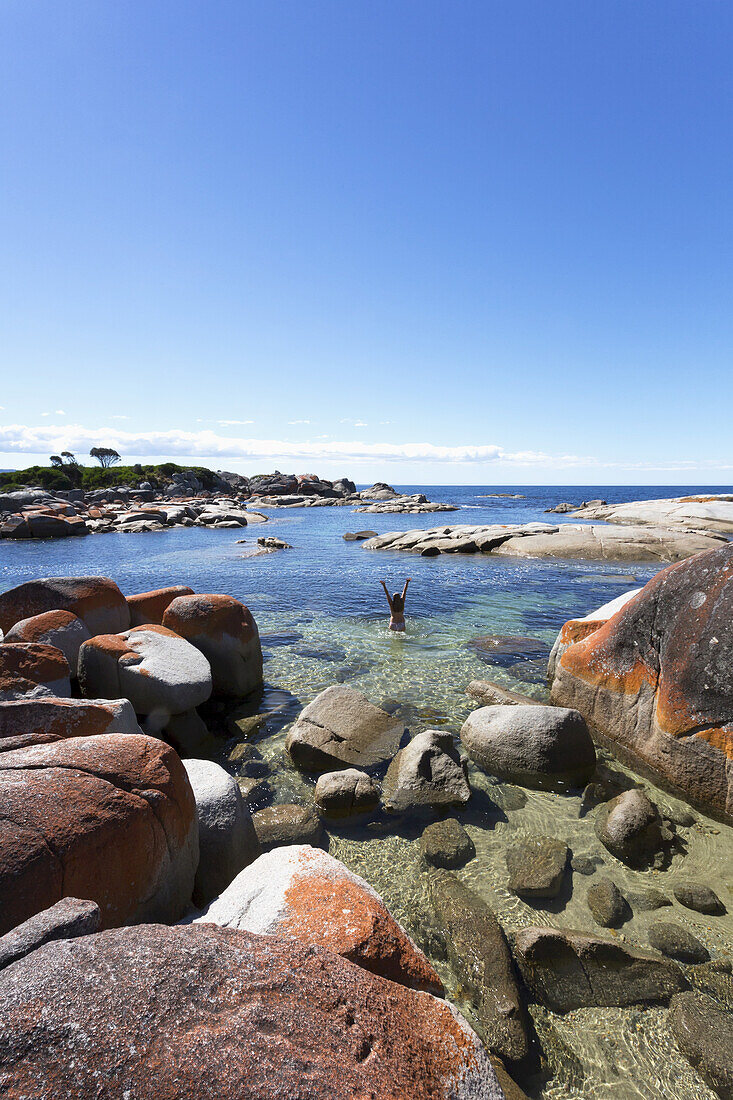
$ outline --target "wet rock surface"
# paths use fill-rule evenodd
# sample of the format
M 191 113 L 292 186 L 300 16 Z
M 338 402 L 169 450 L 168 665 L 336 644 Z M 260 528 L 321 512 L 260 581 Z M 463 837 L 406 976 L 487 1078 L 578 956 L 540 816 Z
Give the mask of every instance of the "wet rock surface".
M 475 846 L 470 836 L 459 822 L 454 817 L 427 825 L 420 839 L 420 849 L 425 862 L 432 866 L 447 869 L 454 869 L 462 866 L 475 855 Z
M 627 901 L 615 883 L 608 879 L 601 879 L 590 886 L 587 896 L 587 903 L 596 923 L 603 927 L 614 928 L 618 927 L 631 916 L 631 911 Z
M 650 945 L 668 957 L 686 963 L 692 964 L 706 962 L 710 957 L 707 949 L 689 930 L 671 921 L 659 921 L 650 926 L 648 936 Z
M 646 868 L 652 866 L 661 866 L 663 862 L 665 838 L 662 821 L 657 808 L 643 792 L 635 789 L 626 791 L 599 807 L 595 819 L 596 836 L 612 855 L 632 867 Z
M 701 883 L 691 882 L 676 883 L 673 891 L 676 899 L 679 903 L 689 909 L 705 914 L 718 916 L 726 913 L 726 907 L 713 889 Z
M 733 1096 L 733 1014 L 724 1010 L 712 998 L 701 992 L 691 991 L 678 994 L 670 1001 L 669 1024 L 676 1041 L 683 1053 L 704 1079 L 722 1100 L 731 1100 Z
M 687 984 L 679 967 L 671 961 L 661 960 L 652 954 L 625 947 L 615 941 L 571 930 L 535 927 L 519 930 L 510 937 L 513 954 L 525 983 L 532 994 L 539 1002 L 560 1013 L 587 1006 L 620 1006 L 657 1002 L 666 1003 L 674 993 L 684 990 Z
M 526 1018 L 508 946 L 503 932 L 494 914 L 485 902 L 447 870 L 432 868 L 428 873 L 428 886 L 430 901 L 439 928 L 444 935 L 447 950 L 471 1000 L 486 1043 L 492 1052 L 502 1057 L 517 1060 L 526 1054 L 528 1047 Z
M 507 848 L 505 858 L 509 875 L 508 888 L 514 893 L 526 898 L 556 898 L 562 887 L 566 871 L 569 853 L 567 845 L 558 839 L 544 836 L 531 836 L 518 841 Z

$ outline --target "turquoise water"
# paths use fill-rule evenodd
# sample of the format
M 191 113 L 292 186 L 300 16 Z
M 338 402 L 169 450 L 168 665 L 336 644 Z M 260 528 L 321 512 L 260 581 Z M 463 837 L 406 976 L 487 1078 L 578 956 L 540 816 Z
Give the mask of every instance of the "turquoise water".
M 270 768 L 270 789 L 275 800 L 312 802 L 312 781 L 290 768 L 284 753 L 284 736 L 301 707 L 332 683 L 347 682 L 393 710 L 398 705 L 410 731 L 439 726 L 457 732 L 474 705 L 464 691 L 473 678 L 487 678 L 540 699 L 546 698 L 546 654 L 562 623 L 646 582 L 659 568 L 652 564 L 525 561 L 482 555 L 424 557 L 364 550 L 360 543 L 344 543 L 342 533 L 366 528 L 379 533 L 460 523 L 567 522 L 570 517 L 546 515 L 544 509 L 559 502 L 602 497 L 609 501 L 726 491 L 727 487 L 601 488 L 597 487 L 443 487 L 426 490 L 429 498 L 461 504 L 461 512 L 418 516 L 354 514 L 351 507 L 269 510 L 269 524 L 241 531 L 188 528 L 138 535 L 112 534 L 56 542 L 0 543 L 0 590 L 40 575 L 104 574 L 114 578 L 126 594 L 177 583 L 236 596 L 252 608 L 262 635 L 267 687 L 259 709 L 269 715 L 256 740 Z M 611 875 L 621 888 L 654 882 L 670 894 L 674 878 L 701 878 L 730 902 L 726 883 L 733 883 L 733 830 L 704 819 L 685 833 L 686 850 L 664 874 L 629 872 L 600 848 L 578 797 L 524 791 L 498 784 L 472 767 L 470 778 L 477 795 L 461 817 L 476 845 L 477 855 L 458 875 L 490 903 L 507 929 L 537 922 L 597 931 L 584 900 L 593 878 L 573 875 L 573 892 L 561 908 L 544 910 L 526 905 L 507 891 L 504 851 L 508 842 L 536 831 L 564 838 L 573 850 L 605 859 L 602 873 Z M 534 1023 L 546 1049 L 558 1055 L 550 1078 L 524 1082 L 531 1095 L 548 1100 L 643 1100 L 708 1098 L 713 1096 L 677 1050 L 666 1028 L 666 1010 L 585 1010 L 562 1018 L 537 1009 Z M 379 821 L 368 827 L 330 831 L 330 851 L 373 883 L 397 917 L 430 949 L 430 928 L 417 847 L 420 825 Z M 724 956 L 733 940 L 732 918 L 706 918 L 675 905 L 661 914 L 689 927 L 716 957 Z M 379 581 L 385 579 L 390 590 L 401 588 L 406 576 L 412 577 L 407 604 L 407 633 L 395 636 L 387 631 L 388 610 Z M 247 559 L 238 538 L 253 542 L 263 533 L 279 535 L 294 549 Z M 530 639 L 490 662 L 472 642 L 487 634 Z M 654 913 L 639 914 L 619 931 L 619 938 L 643 945 Z M 461 995 L 444 961 L 434 959 L 458 1003 Z M 496 492 L 522 493 L 526 499 L 510 500 L 484 496 Z M 220 740 L 211 751 L 226 763 L 225 744 Z M 664 807 L 674 800 L 649 788 Z

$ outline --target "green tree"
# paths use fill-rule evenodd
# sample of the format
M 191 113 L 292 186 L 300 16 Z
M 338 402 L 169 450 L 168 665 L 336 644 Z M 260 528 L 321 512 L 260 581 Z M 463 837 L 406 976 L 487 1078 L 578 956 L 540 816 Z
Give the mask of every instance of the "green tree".
M 89 454 L 99 462 L 103 470 L 108 468 L 116 463 L 121 461 L 121 457 L 115 449 L 103 447 L 95 447 L 90 450 Z

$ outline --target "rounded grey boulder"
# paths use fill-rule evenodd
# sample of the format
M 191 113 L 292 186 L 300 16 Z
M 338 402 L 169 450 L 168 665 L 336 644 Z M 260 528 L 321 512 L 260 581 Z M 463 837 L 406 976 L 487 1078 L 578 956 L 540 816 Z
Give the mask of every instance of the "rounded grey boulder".
M 540 705 L 528 706 L 497 705 L 480 708 L 469 715 L 461 730 L 461 742 L 473 761 L 486 772 L 525 786 L 541 789 L 559 789 L 586 785 L 596 767 L 595 749 L 583 717 L 575 710 Z
M 317 782 L 314 796 L 316 807 L 324 817 L 341 818 L 370 812 L 378 805 L 380 792 L 378 783 L 363 771 L 353 768 L 321 774 Z
M 640 868 L 659 864 L 663 856 L 664 841 L 662 821 L 656 807 L 642 791 L 631 789 L 622 793 L 600 806 L 596 814 L 595 827 L 596 836 L 611 854 L 629 866 Z
M 193 898 L 195 904 L 200 907 L 207 904 L 224 890 L 242 869 L 254 861 L 260 854 L 260 846 L 250 813 L 234 778 L 211 760 L 189 759 L 183 762 L 193 791 L 198 815 L 200 859 L 195 879 Z

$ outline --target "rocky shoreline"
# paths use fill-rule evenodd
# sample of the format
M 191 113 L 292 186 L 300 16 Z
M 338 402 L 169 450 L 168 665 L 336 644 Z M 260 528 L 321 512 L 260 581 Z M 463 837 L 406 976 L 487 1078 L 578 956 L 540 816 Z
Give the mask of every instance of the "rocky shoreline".
M 574 558 L 588 560 L 673 562 L 728 542 L 726 536 L 712 531 L 696 532 L 680 528 L 663 528 L 648 526 L 630 526 L 528 523 L 509 525 L 455 525 L 436 528 L 388 532 L 363 542 L 363 549 L 370 550 L 402 551 L 428 557 L 454 553 L 468 554 L 485 553 L 516 557 L 541 557 Z
M 360 512 L 426 513 L 458 510 L 456 505 L 429 502 L 424 494 L 402 495 L 385 483 L 377 483 L 369 489 L 357 492 L 355 484 L 347 479 L 330 482 L 311 475 L 265 475 L 253 478 L 222 472 L 212 475 L 216 488 L 207 490 L 192 470 L 173 474 L 169 483 L 155 487 L 144 481 L 137 487 L 115 486 L 87 491 L 80 489 L 49 491 L 33 487 L 0 494 L 0 539 L 56 538 L 82 536 L 92 533 L 143 533 L 173 527 L 205 526 L 211 528 L 234 529 L 266 521 L 267 517 L 260 509 L 349 506 Z
M 714 540 L 715 547 L 663 570 L 646 585 L 563 627 L 550 657 L 551 700 L 548 706 L 483 681 L 468 686 L 478 705 L 458 730 L 408 727 L 400 709 L 378 705 L 345 684 L 329 687 L 308 704 L 288 730 L 281 766 L 310 782 L 311 801 L 289 802 L 287 782 L 272 804 L 255 810 L 254 789 L 277 778 L 264 756 L 256 701 L 264 676 L 259 631 L 249 608 L 229 595 L 196 594 L 185 585 L 127 596 L 108 578 L 58 578 L 28 582 L 0 595 L 0 788 L 7 827 L 0 836 L 0 1003 L 5 1011 L 0 1076 L 9 1095 L 97 1096 L 97 1072 L 113 1073 L 134 1095 L 151 1096 L 147 1074 L 179 1095 L 247 1096 L 513 1098 L 535 1093 L 556 1072 L 550 1020 L 589 1010 L 659 1011 L 689 1068 L 723 1099 L 733 1089 L 733 963 L 725 937 L 732 887 L 713 889 L 699 866 L 664 883 L 707 818 L 733 825 L 733 545 Z M 560 833 L 523 832 L 504 848 L 503 890 L 523 904 L 559 913 L 584 882 L 587 928 L 538 922 L 508 926 L 472 886 L 480 836 L 534 792 L 560 805 L 581 795 L 580 850 Z M 411 936 L 370 883 L 326 850 L 368 822 L 378 845 L 408 827 L 417 838 L 424 904 L 410 915 Z M 202 751 L 229 715 L 253 698 L 251 717 L 238 719 L 218 764 Z M 642 942 L 617 930 L 650 913 Z M 677 809 L 633 771 L 696 807 Z M 679 918 L 702 913 L 706 931 L 691 932 Z M 608 766 L 606 748 L 633 770 L 630 776 Z M 35 1033 L 37 1002 L 44 1002 L 43 1041 Z

